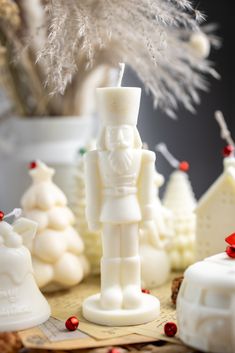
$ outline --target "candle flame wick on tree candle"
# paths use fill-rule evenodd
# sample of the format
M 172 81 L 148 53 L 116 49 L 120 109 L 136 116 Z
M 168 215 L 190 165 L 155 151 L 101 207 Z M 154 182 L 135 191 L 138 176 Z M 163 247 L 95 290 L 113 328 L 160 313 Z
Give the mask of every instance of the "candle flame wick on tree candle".
M 121 87 L 122 81 L 124 74 L 125 68 L 125 64 L 123 63 L 119 63 L 119 72 L 117 84 L 117 87 Z
M 222 112 L 220 111 L 216 111 L 215 114 L 215 118 L 218 123 L 220 127 L 221 133 L 221 138 L 225 140 L 228 144 L 229 145 L 233 145 L 231 146 L 235 147 L 235 144 L 232 138 L 231 139 L 231 134 L 228 128 L 224 117 Z
M 156 152 L 160 152 L 165 158 L 173 168 L 178 168 L 180 163 L 169 151 L 165 143 L 160 143 L 155 146 L 155 150 Z

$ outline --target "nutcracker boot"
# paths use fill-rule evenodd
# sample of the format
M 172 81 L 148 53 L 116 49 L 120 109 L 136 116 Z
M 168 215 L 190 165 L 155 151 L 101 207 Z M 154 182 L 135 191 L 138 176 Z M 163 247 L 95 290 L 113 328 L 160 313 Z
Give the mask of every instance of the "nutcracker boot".
M 123 308 L 128 309 L 133 309 L 138 308 L 141 304 L 142 300 L 141 283 L 141 265 L 139 256 L 135 256 L 122 259 L 122 267 L 121 278 L 123 290 Z
M 108 310 L 112 310 L 121 309 L 123 300 L 122 291 L 120 283 L 121 262 L 121 258 L 102 258 L 101 261 L 101 304 L 102 308 Z

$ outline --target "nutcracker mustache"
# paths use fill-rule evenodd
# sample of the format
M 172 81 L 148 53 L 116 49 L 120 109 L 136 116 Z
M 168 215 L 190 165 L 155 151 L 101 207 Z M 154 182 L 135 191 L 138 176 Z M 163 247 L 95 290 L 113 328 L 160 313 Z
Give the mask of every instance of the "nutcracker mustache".
M 124 173 L 125 172 L 127 172 L 132 163 L 133 156 L 131 150 L 128 148 L 129 149 L 125 149 L 113 151 L 109 152 L 108 159 L 112 169 L 113 169 L 113 171 L 120 175 Z

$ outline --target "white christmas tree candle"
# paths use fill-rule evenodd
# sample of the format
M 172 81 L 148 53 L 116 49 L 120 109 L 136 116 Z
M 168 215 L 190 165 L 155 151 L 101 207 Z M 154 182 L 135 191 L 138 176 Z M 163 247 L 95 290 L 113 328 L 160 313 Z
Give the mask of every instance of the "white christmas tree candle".
M 4 213 L 0 210 L 0 332 L 5 331 L 16 331 L 26 329 L 43 323 L 50 317 L 50 308 L 46 300 L 41 293 L 36 284 L 34 277 L 30 251 L 23 245 L 35 236 L 37 227 L 36 223 L 25 218 L 19 218 L 11 225 L 4 220 L 9 216 L 19 214 L 19 208 L 10 214 L 4 217 Z
M 221 136 L 229 144 L 224 149 L 223 153 L 224 155 L 224 162 L 223 160 L 224 169 L 222 173 L 201 198 L 196 209 L 197 221 L 196 244 L 196 255 L 198 260 L 203 259 L 206 257 L 216 254 L 224 250 L 224 234 L 228 234 L 234 232 L 235 228 L 235 220 L 234 216 L 235 212 L 235 168 L 234 143 L 230 135 L 230 134 L 221 112 L 216 112 L 216 118 L 221 128 Z
M 160 304 L 158 299 L 141 291 L 141 263 L 139 253 L 139 228 L 140 222 L 147 222 L 153 219 L 155 191 L 154 183 L 155 159 L 155 153 L 141 149 L 142 143 L 136 126 L 139 108 L 141 89 L 137 88 L 117 87 L 119 88 L 101 88 L 97 90 L 98 109 L 103 126 L 97 145 L 97 150 L 88 152 L 85 160 L 87 220 L 91 230 L 102 230 L 103 255 L 101 261 L 101 293 L 87 298 L 83 304 L 83 314 L 86 319 L 99 324 L 113 326 L 124 326 L 144 323 L 153 320 L 160 314 Z
M 196 206 L 196 201 L 187 172 L 189 165 L 186 161 L 180 162 L 171 155 L 164 144 L 162 144 L 157 147 L 175 168 L 177 168 L 170 176 L 163 198 L 163 205 L 172 211 L 174 216 L 174 235 L 169 252 L 170 254 L 172 269 L 175 270 L 182 270 L 186 268 L 194 262 L 195 254 L 195 243 L 196 219 L 194 211 Z
M 28 218 L 38 222 L 38 231 L 33 241 L 28 243 L 27 245 L 31 252 L 35 277 L 40 288 L 44 291 L 53 291 L 70 287 L 79 283 L 88 272 L 89 267 L 86 259 L 83 254 L 84 248 L 83 242 L 73 226 L 75 221 L 73 213 L 67 206 L 67 200 L 63 192 L 53 183 L 52 178 L 54 174 L 54 170 L 48 167 L 40 161 L 31 163 L 30 177 L 32 177 L 33 183 L 23 196 L 21 201 L 24 213 Z

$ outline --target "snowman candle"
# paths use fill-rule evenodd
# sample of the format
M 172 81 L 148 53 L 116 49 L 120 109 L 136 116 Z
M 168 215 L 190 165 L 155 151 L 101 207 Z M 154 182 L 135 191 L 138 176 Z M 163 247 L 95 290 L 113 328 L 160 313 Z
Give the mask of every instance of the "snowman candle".
M 139 251 L 139 223 L 153 219 L 155 192 L 154 180 L 155 166 L 155 156 L 153 152 L 141 149 L 142 143 L 136 127 L 141 93 L 141 88 L 125 87 L 97 88 L 98 109 L 103 125 L 96 150 L 87 153 L 85 157 L 85 163 L 87 219 L 90 230 L 102 230 L 102 238 L 103 256 L 101 260 L 101 293 L 88 298 L 83 302 L 83 314 L 86 319 L 99 324 L 111 326 L 123 326 L 146 323 L 157 318 L 160 312 L 160 304 L 158 299 L 141 291 L 141 267 Z

